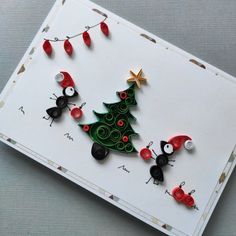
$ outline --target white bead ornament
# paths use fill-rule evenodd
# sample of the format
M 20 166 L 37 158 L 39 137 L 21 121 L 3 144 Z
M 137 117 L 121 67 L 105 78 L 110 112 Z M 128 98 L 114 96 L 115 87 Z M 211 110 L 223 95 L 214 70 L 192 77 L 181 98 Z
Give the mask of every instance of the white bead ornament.
M 193 150 L 194 148 L 194 144 L 192 140 L 187 140 L 184 144 L 185 149 L 189 151 Z
M 62 73 L 58 73 L 55 77 L 55 80 L 59 83 L 63 81 L 64 79 L 64 75 Z

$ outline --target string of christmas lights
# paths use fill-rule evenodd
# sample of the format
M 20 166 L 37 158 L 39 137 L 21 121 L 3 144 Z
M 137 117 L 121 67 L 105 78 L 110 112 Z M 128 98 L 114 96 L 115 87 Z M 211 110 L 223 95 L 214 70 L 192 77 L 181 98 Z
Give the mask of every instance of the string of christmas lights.
M 66 38 L 62 39 L 60 39 L 56 37 L 53 39 L 44 38 L 43 49 L 46 54 L 50 57 L 52 55 L 53 51 L 52 43 L 60 42 L 64 42 L 64 49 L 66 53 L 70 56 L 72 56 L 73 52 L 73 47 L 70 41 L 70 39 L 76 38 L 80 36 L 82 36 L 84 42 L 87 47 L 90 47 L 92 42 L 89 32 L 92 29 L 99 26 L 103 34 L 107 37 L 109 37 L 109 28 L 106 22 L 105 24 L 105 20 L 106 21 L 108 17 L 106 15 L 105 18 L 100 22 L 94 25 L 90 26 L 85 26 L 85 28 L 86 30 L 72 36 L 66 36 Z

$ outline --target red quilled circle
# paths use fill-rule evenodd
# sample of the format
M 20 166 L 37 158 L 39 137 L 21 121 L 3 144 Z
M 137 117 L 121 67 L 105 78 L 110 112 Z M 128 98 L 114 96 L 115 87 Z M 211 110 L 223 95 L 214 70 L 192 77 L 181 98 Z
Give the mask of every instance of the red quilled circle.
M 151 153 L 150 149 L 146 148 L 144 148 L 140 151 L 140 155 L 144 160 L 148 160 L 152 158 L 152 151 Z
M 80 119 L 83 114 L 82 110 L 80 109 L 82 108 L 76 107 L 71 110 L 71 115 L 73 118 L 77 120 Z
M 122 139 L 123 142 L 128 142 L 129 140 L 130 139 L 126 136 L 125 135 Z
M 127 93 L 125 92 L 120 92 L 120 98 L 122 99 L 126 99 L 127 97 Z
M 119 127 L 120 125 L 120 127 L 124 126 L 124 122 L 121 120 L 120 119 L 117 123 Z
M 89 131 L 90 127 L 88 125 L 84 125 L 83 128 L 84 131 L 87 132 Z

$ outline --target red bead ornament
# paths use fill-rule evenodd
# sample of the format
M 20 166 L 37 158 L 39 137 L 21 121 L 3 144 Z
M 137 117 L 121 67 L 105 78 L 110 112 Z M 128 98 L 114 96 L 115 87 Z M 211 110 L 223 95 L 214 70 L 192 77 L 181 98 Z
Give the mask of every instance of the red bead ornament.
M 179 186 L 174 188 L 172 191 L 172 195 L 174 199 L 178 202 L 180 202 L 184 204 L 188 207 L 195 207 L 195 201 L 193 197 L 191 195 L 196 191 L 194 190 L 193 190 L 189 193 L 188 194 L 183 191 L 182 186 L 186 185 L 185 184 L 185 182 L 182 182 Z
M 100 25 L 101 30 L 106 37 L 110 36 L 109 35 L 109 28 L 107 24 L 105 22 L 101 22 Z
M 140 151 L 140 155 L 144 160 L 148 160 L 152 158 L 152 154 L 150 150 L 151 149 L 145 148 Z
M 73 107 L 75 108 L 72 108 L 71 112 L 71 116 L 76 120 L 80 119 L 83 114 L 82 110 L 78 107 Z
M 128 136 L 124 136 L 122 139 L 123 142 L 128 142 L 129 140 Z
M 120 92 L 120 98 L 123 100 L 127 98 L 127 93 L 125 92 Z
M 90 129 L 91 128 L 87 125 L 84 125 L 83 127 L 83 131 L 88 132 Z
M 61 72 L 59 73 L 63 74 L 64 78 L 60 83 L 60 85 L 62 88 L 66 88 L 72 86 L 70 87 L 75 87 L 75 84 L 71 76 L 68 72 Z
M 172 191 L 172 195 L 176 201 L 181 202 L 182 202 L 183 198 L 184 200 L 185 194 L 182 188 L 183 185 L 179 185 L 181 186 L 175 187 Z
M 117 122 L 117 124 L 119 127 L 123 127 L 124 125 L 124 121 L 120 120 Z
M 69 39 L 65 40 L 64 44 L 64 48 L 67 54 L 70 56 L 73 54 L 73 47 L 69 40 L 67 40 Z
M 145 148 L 141 149 L 140 154 L 140 155 L 142 158 L 142 159 L 146 160 L 150 160 L 152 157 L 152 153 L 150 149 L 149 150 L 150 146 L 154 143 L 152 142 L 150 142 Z
M 189 194 L 185 194 L 182 201 L 187 207 L 193 207 L 195 204 L 194 198 L 192 197 L 190 193 Z
M 71 111 L 71 116 L 76 120 L 80 119 L 82 117 L 83 113 L 82 109 L 84 105 L 85 107 L 86 103 L 84 103 L 79 107 L 74 107 Z
M 83 36 L 84 43 L 89 47 L 91 46 L 91 39 L 89 33 L 86 31 L 85 31 L 82 36 Z
M 45 40 L 44 45 L 43 43 L 43 48 L 45 52 L 48 56 L 51 56 L 53 49 L 52 51 L 52 46 L 49 40 Z

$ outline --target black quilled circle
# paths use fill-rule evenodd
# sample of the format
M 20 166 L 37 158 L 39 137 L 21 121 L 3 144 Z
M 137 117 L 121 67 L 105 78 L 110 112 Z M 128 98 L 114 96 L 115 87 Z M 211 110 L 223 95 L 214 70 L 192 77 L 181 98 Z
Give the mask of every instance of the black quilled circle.
M 164 180 L 163 172 L 161 168 L 158 166 L 152 166 L 150 169 L 150 173 L 153 179 L 157 180 L 161 182 L 165 181 Z
M 63 109 L 67 107 L 68 103 L 68 99 L 66 97 L 62 96 L 60 97 L 58 97 L 56 101 L 56 105 L 60 108 Z

